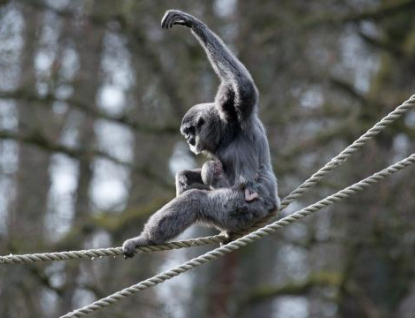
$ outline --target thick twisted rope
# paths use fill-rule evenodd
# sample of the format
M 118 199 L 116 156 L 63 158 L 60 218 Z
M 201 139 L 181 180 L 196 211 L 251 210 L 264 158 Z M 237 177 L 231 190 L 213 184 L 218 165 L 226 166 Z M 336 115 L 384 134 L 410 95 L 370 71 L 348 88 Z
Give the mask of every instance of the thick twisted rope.
M 63 261 L 73 259 L 91 259 L 93 260 L 97 258 L 108 257 L 112 256 L 115 257 L 123 255 L 122 247 L 116 247 L 114 248 L 107 248 L 73 251 L 69 251 L 45 253 L 40 253 L 16 255 L 0 256 L 0 264 L 23 264 L 46 261 Z M 198 238 L 181 241 L 170 242 L 158 245 L 152 245 L 140 247 L 136 250 L 143 253 L 149 253 L 159 251 L 177 249 L 200 246 L 216 243 L 218 244 L 224 241 L 224 236 L 218 235 L 210 237 L 208 240 L 204 238 Z
M 329 161 L 325 166 L 320 169 L 302 184 L 298 187 L 285 198 L 282 203 L 282 208 L 286 207 L 322 179 L 326 175 L 335 168 L 341 165 L 355 152 L 365 145 L 368 141 L 372 139 L 390 124 L 399 118 L 411 108 L 415 106 L 415 95 L 413 95 L 393 111 L 383 118 L 365 133 L 340 153 Z
M 91 313 L 113 304 L 142 290 L 152 287 L 181 274 L 216 259 L 262 238 L 268 235 L 317 211 L 334 203 L 338 202 L 355 194 L 414 163 L 415 161 L 415 153 L 410 156 L 372 175 L 344 189 L 290 215 L 272 223 L 245 236 L 235 240 L 226 245 L 217 248 L 193 259 L 186 262 L 181 265 L 152 277 L 115 293 L 111 295 L 96 301 L 91 304 L 64 315 L 60 318 L 80 317 Z
M 413 95 L 393 111 L 383 118 L 365 133 L 315 173 L 292 192 L 282 201 L 281 210 L 285 208 L 296 199 L 298 198 L 330 172 L 341 165 L 355 152 L 362 147 L 390 124 L 400 117 L 415 105 L 415 95 Z M 122 250 L 120 246 L 115 248 L 107 248 L 59 252 L 29 254 L 0 256 L 0 264 L 21 264 L 45 261 L 61 261 L 73 259 L 92 259 L 98 257 L 118 256 L 122 255 Z M 195 246 L 202 246 L 212 244 L 217 244 L 223 242 L 227 239 L 225 236 L 218 235 L 201 238 L 168 243 L 137 248 L 141 252 L 148 252 L 163 251 L 173 249 L 177 249 Z M 270 217 L 262 220 L 246 231 L 239 233 L 240 236 L 262 227 L 270 221 L 276 215 L 270 215 Z

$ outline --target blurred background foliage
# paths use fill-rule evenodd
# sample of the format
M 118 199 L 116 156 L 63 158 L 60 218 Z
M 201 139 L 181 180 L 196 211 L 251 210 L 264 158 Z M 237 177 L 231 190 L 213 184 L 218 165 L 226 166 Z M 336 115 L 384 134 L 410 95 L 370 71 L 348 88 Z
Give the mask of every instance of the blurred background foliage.
M 99 247 L 120 246 L 123 240 L 137 234 L 148 216 L 174 196 L 174 174 L 178 169 L 200 166 L 205 159 L 192 157 L 178 131 L 181 117 L 194 104 L 213 100 L 218 82 L 200 46 L 185 28 L 163 31 L 158 25 L 166 9 L 178 8 L 199 17 L 224 39 L 252 73 L 261 94 L 260 115 L 268 130 L 274 168 L 278 176 L 281 196 L 285 196 L 332 157 L 415 92 L 415 0 L 329 0 L 253 1 L 231 0 L 202 1 L 76 0 L 1 0 L 0 7 L 0 251 L 2 255 Z M 90 317 L 412 317 L 415 311 L 415 169 L 410 168 L 365 192 L 217 261 L 134 296 Z M 123 288 L 206 251 L 209 247 L 142 255 L 125 262 L 121 258 L 6 266 L 0 268 L 0 317 L 55 317 Z M 316 201 L 410 154 L 415 148 L 415 112 L 411 111 L 378 136 L 361 151 L 312 191 L 285 210 L 287 214 Z M 193 226 L 179 238 L 207 235 L 215 232 Z

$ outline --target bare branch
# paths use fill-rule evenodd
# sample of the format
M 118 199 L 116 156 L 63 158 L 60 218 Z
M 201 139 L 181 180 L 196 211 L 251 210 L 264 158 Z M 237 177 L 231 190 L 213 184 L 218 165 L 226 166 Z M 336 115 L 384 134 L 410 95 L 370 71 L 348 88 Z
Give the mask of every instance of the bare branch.
M 70 98 L 65 99 L 61 99 L 51 94 L 42 97 L 25 90 L 14 90 L 16 91 L 8 92 L 0 91 L 0 98 L 6 99 L 25 100 L 31 102 L 36 102 L 35 106 L 50 107 L 51 102 L 63 102 L 87 114 L 96 118 L 118 123 L 124 125 L 133 130 L 136 131 L 149 134 L 156 134 L 160 135 L 177 133 L 178 129 L 176 126 L 155 127 L 154 125 L 139 123 L 136 121 L 130 119 L 127 115 L 123 114 L 117 116 L 111 115 L 106 112 L 95 107 L 90 107 L 84 103 L 78 100 Z
M 263 43 L 268 43 L 278 39 L 280 36 L 289 32 L 296 32 L 304 30 L 310 30 L 317 27 L 332 26 L 340 26 L 352 22 L 359 22 L 365 20 L 371 20 L 378 21 L 391 16 L 402 12 L 415 10 L 415 0 L 405 0 L 401 1 L 387 2 L 377 8 L 355 13 L 350 13 L 336 16 L 331 14 L 324 14 L 318 17 L 313 17 L 309 19 L 305 19 L 305 22 L 299 23 L 274 31 L 263 38 Z
M 310 276 L 308 279 L 303 282 L 296 282 L 288 283 L 284 285 L 280 286 L 263 286 L 258 288 L 251 291 L 246 300 L 246 303 L 255 303 L 267 300 L 274 297 L 285 295 L 302 295 L 308 292 L 313 288 L 318 287 L 332 287 L 336 288 L 339 287 L 342 280 L 342 275 L 338 273 L 321 272 Z
M 85 158 L 97 157 L 111 161 L 111 162 L 129 169 L 134 173 L 136 173 L 150 179 L 155 180 L 164 187 L 171 188 L 171 185 L 151 171 L 145 166 L 139 167 L 118 158 L 99 149 L 85 149 L 68 147 L 62 144 L 53 142 L 37 131 L 33 131 L 29 133 L 24 134 L 17 132 L 6 130 L 0 130 L 0 139 L 13 140 L 25 144 L 35 146 L 46 151 L 64 154 L 77 160 Z
M 389 42 L 384 40 L 378 39 L 374 37 L 368 35 L 360 31 L 358 33 L 361 38 L 368 44 L 375 48 L 377 48 L 390 53 L 398 59 L 407 58 L 409 57 L 404 51 L 395 44 Z

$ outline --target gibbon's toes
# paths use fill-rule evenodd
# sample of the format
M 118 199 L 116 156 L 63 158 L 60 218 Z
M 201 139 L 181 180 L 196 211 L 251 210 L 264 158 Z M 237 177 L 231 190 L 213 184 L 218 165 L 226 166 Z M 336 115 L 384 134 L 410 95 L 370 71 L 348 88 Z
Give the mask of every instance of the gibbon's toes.
M 220 234 L 221 235 L 225 237 L 224 241 L 220 243 L 220 247 L 221 246 L 225 245 L 229 243 L 233 240 L 233 233 L 228 231 L 223 230 Z
M 135 253 L 136 246 L 137 246 L 135 242 L 132 240 L 129 240 L 125 241 L 122 247 L 123 249 L 124 259 L 131 258 L 133 258 Z

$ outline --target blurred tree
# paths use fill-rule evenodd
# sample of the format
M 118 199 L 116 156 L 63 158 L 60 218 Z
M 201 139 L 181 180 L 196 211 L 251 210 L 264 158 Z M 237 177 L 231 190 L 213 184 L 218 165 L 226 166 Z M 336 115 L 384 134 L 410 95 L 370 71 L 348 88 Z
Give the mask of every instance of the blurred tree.
M 9 204 L 8 227 L 8 247 L 11 251 L 36 250 L 43 249 L 45 236 L 43 220 L 47 210 L 47 196 L 50 183 L 49 181 L 48 168 L 50 160 L 50 153 L 40 151 L 33 145 L 20 145 L 18 149 L 18 171 L 16 175 L 16 190 L 15 201 Z M 2 291 L 2 299 L 16 299 L 15 303 L 7 300 L 2 306 L 5 316 L 12 317 L 17 311 L 21 317 L 30 317 L 34 315 L 42 316 L 42 308 L 39 300 L 42 292 L 42 288 L 37 288 L 39 280 L 36 267 L 30 267 L 15 271 L 7 270 L 8 274 L 3 277 L 2 286 L 10 286 Z M 19 88 L 25 91 L 31 92 L 36 90 L 36 80 L 35 59 L 39 42 L 42 23 L 42 14 L 30 7 L 22 6 L 21 12 L 24 23 L 22 37 L 24 44 L 20 58 L 21 68 L 19 76 Z M 56 126 L 46 124 L 53 121 L 53 115 L 47 108 L 38 108 L 31 103 L 23 100 L 18 102 L 18 132 L 31 134 L 35 136 L 43 134 L 54 134 Z
M 94 28 L 88 16 L 95 16 L 105 18 L 110 12 L 110 1 L 102 1 L 99 3 L 94 1 L 90 8 L 86 3 L 83 15 L 79 20 L 77 24 L 72 24 L 70 27 L 76 30 L 77 35 L 74 42 L 78 57 L 79 69 L 73 84 L 74 94 L 83 105 L 87 108 L 96 108 L 97 95 L 101 84 L 101 64 L 103 40 L 105 32 L 105 27 L 98 27 Z M 94 149 L 96 141 L 94 127 L 95 119 L 87 114 L 81 113 L 74 129 L 77 129 L 78 144 L 81 149 L 85 149 L 85 153 L 79 160 L 78 183 L 75 191 L 74 214 L 72 220 L 72 226 L 77 229 L 84 229 L 75 236 L 71 242 L 71 248 L 82 249 L 91 231 L 85 225 L 91 211 L 90 196 L 90 190 L 93 177 L 93 168 L 94 158 L 93 154 L 88 153 L 89 149 Z M 62 286 L 61 304 L 58 313 L 63 314 L 79 304 L 73 300 L 81 282 L 80 272 L 82 268 L 78 264 L 69 262 L 65 264 L 65 280 Z M 75 112 L 79 113 L 77 109 Z
M 0 215 L 6 222 L 0 229 L 0 254 L 118 246 L 127 238 L 138 233 L 149 216 L 174 196 L 174 174 L 178 169 L 200 166 L 205 158 L 192 158 L 178 131 L 182 115 L 195 103 L 212 101 L 219 83 L 197 41 L 185 30 L 162 31 L 158 25 L 166 9 L 178 8 L 196 15 L 212 27 L 237 54 L 251 72 L 261 93 L 260 115 L 267 127 L 274 167 L 279 179 L 281 196 L 287 194 L 331 158 L 414 92 L 415 0 L 373 1 L 332 0 L 251 2 L 234 0 L 219 0 L 196 3 L 192 1 L 88 1 L 14 0 L 0 2 Z M 415 310 L 414 236 L 414 167 L 334 208 L 330 213 L 323 212 L 215 262 L 97 313 L 96 317 L 187 317 L 412 317 Z M 204 251 L 208 247 L 138 256 L 127 262 L 111 259 L 3 267 L 0 271 L 0 305 L 3 317 L 54 317 L 144 279 Z M 413 152 L 415 140 L 415 112 L 411 110 L 317 187 L 295 202 L 283 214 L 290 213 L 374 172 Z M 204 236 L 215 232 L 195 227 L 181 237 Z

